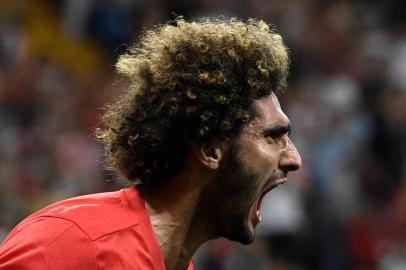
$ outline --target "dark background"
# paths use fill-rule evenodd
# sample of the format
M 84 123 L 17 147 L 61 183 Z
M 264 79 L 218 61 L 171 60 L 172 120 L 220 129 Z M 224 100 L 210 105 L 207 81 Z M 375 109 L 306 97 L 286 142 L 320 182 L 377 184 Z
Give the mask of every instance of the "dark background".
M 27 215 L 51 202 L 77 195 L 116 189 L 120 187 L 102 167 L 103 146 L 94 139 L 93 133 L 98 124 L 103 104 L 114 100 L 126 84 L 114 74 L 114 62 L 137 38 L 143 30 L 154 24 L 164 23 L 179 15 L 191 20 L 204 16 L 224 18 L 234 16 L 244 19 L 252 17 L 274 24 L 282 34 L 290 50 L 292 63 L 288 91 L 280 100 L 293 125 L 293 139 L 302 156 L 304 165 L 301 171 L 291 175 L 289 184 L 271 192 L 263 203 L 263 221 L 258 229 L 258 241 L 248 247 L 222 240 L 204 245 L 195 258 L 196 270 L 239 269 L 406 269 L 406 173 L 405 166 L 406 86 L 406 20 L 404 4 L 400 1 L 293 0 L 289 1 L 243 0 L 177 0 L 173 1 L 145 0 L 98 1 L 94 0 L 36 1 L 0 1 L 0 242 L 11 228 Z

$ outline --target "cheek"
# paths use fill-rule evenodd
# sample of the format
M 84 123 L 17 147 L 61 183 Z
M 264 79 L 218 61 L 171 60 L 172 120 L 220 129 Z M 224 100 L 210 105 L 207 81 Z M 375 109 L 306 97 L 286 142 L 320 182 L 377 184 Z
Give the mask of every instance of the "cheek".
M 258 143 L 253 144 L 246 148 L 245 151 L 241 151 L 242 156 L 239 158 L 247 162 L 243 162 L 250 167 L 246 169 L 253 169 L 258 172 L 263 173 L 268 170 L 271 171 L 277 166 L 278 162 L 277 156 L 277 152 L 270 144 L 266 143 Z

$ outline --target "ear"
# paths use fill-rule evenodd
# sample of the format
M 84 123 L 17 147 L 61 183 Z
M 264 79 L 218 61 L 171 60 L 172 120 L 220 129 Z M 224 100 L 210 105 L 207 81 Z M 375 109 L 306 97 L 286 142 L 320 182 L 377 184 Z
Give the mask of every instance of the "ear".
M 225 149 L 224 150 L 224 145 L 219 142 L 212 142 L 210 143 L 206 143 L 198 146 L 195 150 L 197 157 L 198 161 L 204 166 L 209 169 L 214 170 L 218 169 L 220 164 L 220 162 L 223 158 Z

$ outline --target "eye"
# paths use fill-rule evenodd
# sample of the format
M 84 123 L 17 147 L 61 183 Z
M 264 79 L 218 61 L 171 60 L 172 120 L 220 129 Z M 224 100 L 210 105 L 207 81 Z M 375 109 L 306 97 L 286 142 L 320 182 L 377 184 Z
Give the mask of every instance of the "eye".
M 286 126 L 278 126 L 270 128 L 264 131 L 264 133 L 263 133 L 266 140 L 270 143 L 276 143 L 284 145 L 286 145 L 289 139 L 288 139 L 291 132 L 291 130 L 290 125 Z
M 279 141 L 281 140 L 286 136 L 287 138 L 287 134 L 266 134 L 265 137 L 267 140 L 275 141 Z
M 289 133 L 287 132 L 279 132 L 277 133 L 269 133 L 264 136 L 266 140 L 269 144 L 273 144 L 277 145 L 281 148 L 285 148 L 288 144 L 289 138 Z

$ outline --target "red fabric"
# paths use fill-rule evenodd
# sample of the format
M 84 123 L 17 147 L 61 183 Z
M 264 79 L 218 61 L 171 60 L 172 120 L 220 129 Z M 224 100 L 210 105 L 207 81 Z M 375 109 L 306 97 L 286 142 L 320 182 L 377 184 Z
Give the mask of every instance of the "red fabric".
M 28 217 L 15 227 L 5 240 L 0 248 L 0 270 L 50 269 L 65 270 L 70 269 L 74 270 L 129 269 L 165 270 L 163 257 L 154 233 L 142 199 L 135 187 L 114 192 L 95 194 L 74 198 L 59 202 L 43 209 Z M 186 270 L 193 270 L 192 262 Z

